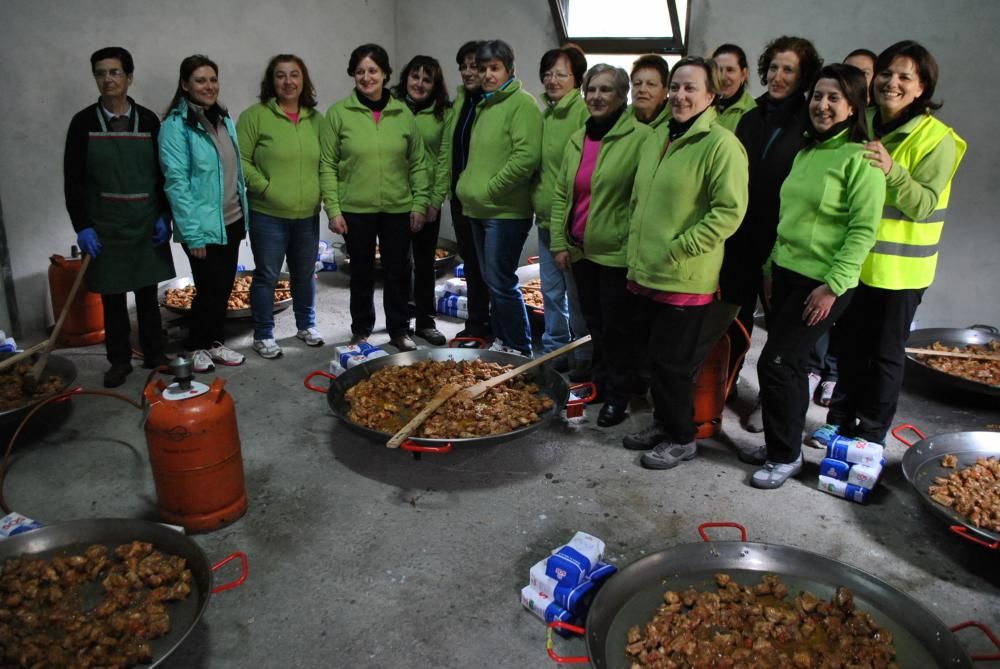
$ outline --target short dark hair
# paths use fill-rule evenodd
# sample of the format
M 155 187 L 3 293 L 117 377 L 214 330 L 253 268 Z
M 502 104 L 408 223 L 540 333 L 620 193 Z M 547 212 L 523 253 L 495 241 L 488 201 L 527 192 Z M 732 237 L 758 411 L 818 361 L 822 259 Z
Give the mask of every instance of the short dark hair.
M 730 43 L 724 43 L 715 49 L 712 55 L 713 59 L 724 54 L 734 54 L 737 58 L 739 67 L 742 69 L 748 69 L 748 63 L 745 51 L 738 45 Z
M 645 54 L 635 60 L 629 75 L 631 80 L 635 75 L 638 70 L 650 68 L 659 72 L 664 88 L 668 85 L 670 74 L 670 69 L 664 58 L 656 54 Z
M 582 81 L 587 69 L 587 62 L 586 57 L 582 49 L 577 45 L 573 43 L 567 43 L 561 47 L 547 51 L 541 58 L 539 69 L 539 79 L 544 84 L 544 74 L 554 66 L 560 56 L 565 56 L 569 62 L 572 74 L 574 78 L 574 87 L 580 88 Z
M 845 56 L 844 61 L 850 58 L 858 56 L 864 56 L 870 58 L 874 63 L 877 59 L 877 55 L 872 51 L 868 49 L 864 48 L 859 48 L 852 51 Z
M 867 91 L 866 80 L 863 72 L 854 66 L 838 63 L 823 66 L 808 91 L 810 100 L 820 79 L 830 79 L 835 80 L 849 105 L 853 108 L 854 112 L 852 119 L 849 125 L 849 138 L 851 142 L 865 143 L 868 139 L 868 131 L 865 110 L 867 103 Z
M 457 65 L 462 66 L 464 63 L 466 56 L 471 55 L 469 54 L 475 55 L 479 48 L 484 43 L 480 40 L 473 40 L 465 43 L 459 48 L 455 58 Z
M 434 101 L 434 115 L 439 120 L 443 119 L 444 113 L 451 106 L 445 81 L 440 63 L 434 57 L 423 55 L 417 55 L 410 60 L 401 72 L 399 81 L 392 91 L 397 99 L 405 100 L 407 93 L 407 82 L 411 73 L 415 71 L 424 70 L 431 76 L 433 83 L 431 97 Z
M 118 59 L 122 65 L 122 69 L 126 75 L 132 76 L 134 69 L 134 63 L 133 58 L 129 51 L 123 47 L 117 46 L 110 46 L 96 50 L 90 57 L 92 72 L 98 61 L 113 58 Z
M 204 66 L 211 67 L 218 76 L 219 69 L 216 63 L 207 56 L 200 54 L 196 54 L 187 57 L 183 60 L 180 66 L 179 73 L 178 84 L 173 97 L 165 113 L 169 113 L 178 103 L 183 98 L 187 98 L 186 93 L 183 87 L 183 83 L 189 80 L 194 71 Z
M 350 55 L 347 73 L 352 77 L 354 76 L 358 66 L 363 59 L 367 57 L 371 59 L 383 72 L 387 81 L 392 72 L 387 51 L 380 45 L 372 43 L 368 43 L 355 48 Z
M 477 64 L 495 59 L 500 60 L 511 75 L 514 75 L 514 53 L 512 47 L 501 39 L 482 41 L 476 53 Z
M 308 69 L 301 58 L 292 54 L 279 54 L 270 59 L 261 83 L 259 98 L 262 103 L 267 103 L 270 99 L 278 97 L 274 85 L 274 73 L 277 66 L 282 63 L 294 62 L 300 70 L 302 75 L 302 90 L 299 101 L 300 106 L 308 108 L 315 108 L 317 104 L 315 88 L 311 80 Z
M 940 109 L 943 105 L 931 100 L 934 94 L 938 78 L 939 70 L 936 60 L 927 49 L 917 42 L 912 40 L 903 40 L 890 46 L 877 56 L 874 71 L 876 77 L 890 66 L 893 60 L 899 57 L 910 58 L 915 62 L 919 78 L 924 90 L 922 94 L 912 104 L 922 106 L 925 111 Z
M 811 87 L 823 62 L 811 40 L 793 36 L 782 36 L 768 43 L 758 60 L 758 72 L 761 84 L 767 86 L 767 74 L 772 60 L 777 53 L 785 51 L 792 51 L 799 57 L 800 74 L 798 91 L 807 90 Z
M 705 72 L 706 77 L 707 91 L 716 96 L 715 102 L 718 102 L 719 92 L 721 87 L 718 67 L 714 60 L 697 57 L 689 56 L 681 59 L 671 68 L 670 73 L 671 78 L 678 69 L 685 66 L 692 66 L 700 68 Z

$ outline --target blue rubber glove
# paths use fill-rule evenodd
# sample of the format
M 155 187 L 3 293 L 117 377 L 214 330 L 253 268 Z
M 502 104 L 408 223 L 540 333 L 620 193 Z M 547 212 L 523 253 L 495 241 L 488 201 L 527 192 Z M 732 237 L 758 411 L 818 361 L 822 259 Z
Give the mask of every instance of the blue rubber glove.
M 77 239 L 77 245 L 81 248 L 84 253 L 96 258 L 100 253 L 103 247 L 95 230 L 91 227 L 79 231 Z
M 159 246 L 168 241 L 171 234 L 171 226 L 165 215 L 161 215 L 154 225 L 154 229 L 152 238 L 154 246 Z

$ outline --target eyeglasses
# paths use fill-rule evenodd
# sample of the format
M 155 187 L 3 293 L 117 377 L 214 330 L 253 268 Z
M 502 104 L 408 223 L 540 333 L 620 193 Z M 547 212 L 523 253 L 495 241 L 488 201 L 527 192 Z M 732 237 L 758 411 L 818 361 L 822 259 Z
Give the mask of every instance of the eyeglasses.
M 542 77 L 542 81 L 554 80 L 563 81 L 568 80 L 571 76 L 570 74 L 558 72 L 549 71 L 544 73 Z
M 117 79 L 121 77 L 126 73 L 121 69 L 116 68 L 108 70 L 101 69 L 92 71 L 95 79 L 102 79 L 106 77 L 110 77 L 114 79 Z

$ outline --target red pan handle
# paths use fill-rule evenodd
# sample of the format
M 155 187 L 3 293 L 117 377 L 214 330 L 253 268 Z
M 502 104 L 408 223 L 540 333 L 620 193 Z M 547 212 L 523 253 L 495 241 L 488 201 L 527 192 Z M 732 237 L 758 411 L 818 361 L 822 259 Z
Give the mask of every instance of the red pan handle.
M 965 539 L 978 544 L 992 550 L 1000 550 L 1000 541 L 989 542 L 978 538 L 969 532 L 967 527 L 959 525 L 953 525 L 949 527 L 952 532 L 964 538 Z
M 967 621 L 949 628 L 953 632 L 957 632 L 963 629 L 971 627 L 975 627 L 985 634 L 990 641 L 1000 650 L 1000 641 L 990 628 L 982 623 L 975 621 Z M 971 661 L 978 662 L 993 661 L 1000 660 L 1000 653 L 993 653 L 995 654 L 977 655 L 971 657 Z
M 585 396 L 578 396 L 569 402 L 589 403 L 596 399 L 598 392 L 596 385 L 592 382 L 584 382 L 572 385 L 569 388 L 571 395 L 574 390 L 588 389 L 589 393 Z
M 528 264 L 538 264 L 539 262 L 539 256 L 535 255 L 537 256 L 531 256 L 527 257 L 527 260 Z
M 908 447 L 911 447 L 915 444 L 901 436 L 901 433 L 906 430 L 910 430 L 913 432 L 922 440 L 926 439 L 926 437 L 922 431 L 912 424 L 904 423 L 892 429 L 891 434 L 899 441 Z
M 236 558 L 241 561 L 241 575 L 235 580 L 225 584 L 217 586 L 210 593 L 215 594 L 238 587 L 244 583 L 248 577 L 248 562 L 247 555 L 241 551 L 237 551 L 222 560 L 211 567 L 213 573 Z
M 488 343 L 486 339 L 478 337 L 456 337 L 449 340 L 448 345 L 449 348 L 453 348 L 461 346 L 464 342 L 475 342 L 479 344 L 478 348 L 483 349 L 488 348 Z
M 741 534 L 741 542 L 748 542 L 748 533 L 746 528 L 741 524 L 733 522 L 707 522 L 699 525 L 697 529 L 699 534 L 704 542 L 710 542 L 712 540 L 705 530 L 709 528 L 722 528 L 722 527 L 739 529 Z
M 325 394 L 328 392 L 328 388 L 313 385 L 309 383 L 315 376 L 321 376 L 334 381 L 337 377 L 322 370 L 314 370 L 304 379 L 303 384 L 307 389 L 317 392 Z
M 559 621 L 554 621 L 547 624 L 548 628 L 546 644 L 546 649 L 549 656 L 553 661 L 560 664 L 585 663 L 590 663 L 590 658 L 587 656 L 561 656 L 554 652 L 554 643 L 552 631 L 555 629 L 562 629 L 580 635 L 585 635 L 585 628 Z
M 424 453 L 445 454 L 451 452 L 453 448 L 452 444 L 450 442 L 443 446 L 438 447 L 432 446 L 425 446 L 417 444 L 407 438 L 400 446 L 401 449 L 413 453 Z

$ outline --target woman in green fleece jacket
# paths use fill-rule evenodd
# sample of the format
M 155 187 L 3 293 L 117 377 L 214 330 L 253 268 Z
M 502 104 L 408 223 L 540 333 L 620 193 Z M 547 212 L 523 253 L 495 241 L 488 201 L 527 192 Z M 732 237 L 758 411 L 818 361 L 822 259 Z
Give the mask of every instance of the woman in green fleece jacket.
M 273 335 L 274 320 L 273 309 L 275 287 L 283 262 L 287 257 L 297 336 L 309 346 L 321 346 L 324 342 L 315 326 L 315 262 L 319 238 L 320 189 L 319 184 L 319 131 L 323 116 L 315 111 L 316 93 L 304 62 L 295 55 L 281 54 L 271 58 L 260 87 L 260 102 L 242 113 L 236 125 L 250 208 L 249 234 L 255 265 L 250 301 L 254 325 L 253 349 L 265 359 L 274 359 L 283 354 Z
M 624 437 L 625 448 L 650 451 L 640 458 L 644 467 L 668 469 L 697 455 L 693 410 L 693 380 L 702 362 L 697 352 L 709 350 L 701 344 L 707 316 L 716 293 L 725 240 L 738 228 L 747 207 L 747 152 L 732 133 L 718 125 L 714 103 L 720 90 L 715 63 L 701 58 L 684 58 L 673 67 L 669 84 L 670 121 L 642 146 L 632 193 L 632 211 L 627 245 L 628 290 L 640 296 L 646 325 L 639 335 L 648 338 L 648 352 L 654 408 L 653 423 L 642 431 Z
M 374 293 L 374 270 L 376 241 L 379 246 L 384 277 L 383 303 L 390 343 L 401 351 L 415 350 L 416 345 L 409 336 L 410 234 L 423 228 L 429 201 L 430 185 L 422 141 L 416 120 L 404 103 L 392 97 L 385 85 L 391 73 L 388 55 L 380 45 L 365 44 L 352 51 L 347 72 L 355 79 L 355 91 L 329 108 L 321 131 L 320 185 L 330 229 L 345 236 L 351 263 L 350 300 L 352 343 L 367 341 L 375 326 Z
M 551 246 L 555 264 L 564 271 L 572 269 L 579 297 L 580 307 L 593 340 L 592 378 L 605 402 L 596 423 L 604 428 L 618 424 L 626 418 L 632 357 L 629 347 L 622 345 L 633 336 L 630 327 L 636 299 L 625 289 L 627 270 L 626 255 L 629 203 L 636 167 L 636 158 L 643 144 L 655 133 L 625 112 L 629 85 L 628 75 L 623 69 L 598 63 L 583 76 L 584 97 L 590 116 L 584 127 L 570 136 L 561 169 L 555 182 L 552 204 Z
M 746 460 L 765 458 L 764 466 L 751 476 L 752 486 L 767 489 L 777 488 L 802 469 L 802 433 L 809 404 L 807 370 L 811 349 L 848 306 L 860 276 L 862 263 L 873 246 L 885 196 L 885 176 L 870 164 L 865 154 L 865 81 L 863 73 L 853 66 L 837 64 L 822 68 L 809 94 L 808 111 L 811 123 L 807 144 L 795 157 L 791 171 L 781 187 L 777 239 L 769 259 L 770 275 L 765 281 L 765 299 L 770 295 L 769 334 L 758 364 L 766 446 Z
M 483 94 L 471 133 L 468 162 L 456 185 L 455 193 L 469 219 L 484 279 L 489 289 L 492 307 L 491 320 L 496 338 L 493 348 L 531 356 L 531 339 L 526 309 L 518 284 L 516 270 L 524 243 L 531 226 L 531 181 L 540 161 L 542 116 L 534 99 L 514 76 L 514 55 L 510 45 L 500 40 L 485 41 L 477 50 L 477 63 L 482 79 Z

